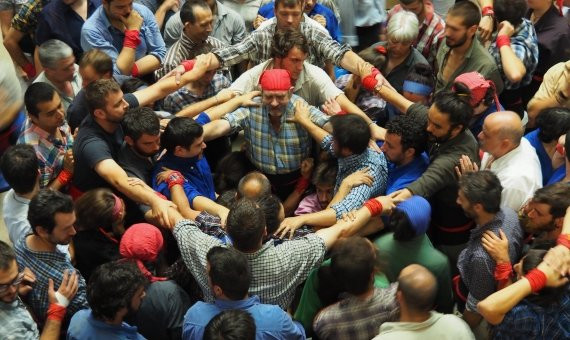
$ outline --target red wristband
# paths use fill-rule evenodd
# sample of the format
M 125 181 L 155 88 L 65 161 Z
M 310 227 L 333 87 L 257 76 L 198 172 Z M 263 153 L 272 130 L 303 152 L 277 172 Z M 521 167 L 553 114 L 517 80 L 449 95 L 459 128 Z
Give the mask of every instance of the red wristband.
M 486 6 L 482 8 L 482 16 L 489 16 L 487 15 L 494 17 L 494 11 L 492 6 Z
M 496 44 L 498 49 L 499 49 L 504 46 L 510 46 L 510 37 L 506 35 L 498 35 L 496 39 Z
M 63 321 L 64 318 L 66 313 L 66 308 L 58 304 L 54 303 L 50 303 L 47 312 L 47 320 L 59 321 L 59 322 Z
M 545 287 L 547 279 L 546 275 L 541 271 L 540 270 L 535 268 L 535 269 L 530 270 L 525 276 L 525 277 L 529 282 L 531 287 L 531 291 L 533 292 L 537 292 L 541 290 L 541 289 Z
M 58 174 L 57 179 L 63 186 L 65 186 L 70 183 L 71 179 L 72 179 L 73 175 L 69 170 L 65 169 L 64 169 Z
M 168 177 L 166 181 L 168 184 L 169 191 L 174 185 L 181 185 L 184 183 L 185 179 L 181 173 L 177 171 L 173 171 Z
M 382 213 L 383 209 L 383 207 L 381 203 L 377 200 L 373 198 L 365 202 L 364 205 L 369 211 L 371 215 L 372 216 L 376 216 Z
M 342 110 L 338 112 L 337 115 L 345 115 L 349 113 L 345 110 Z
M 196 59 L 191 59 L 193 60 L 185 60 L 181 62 L 181 65 L 184 66 L 185 70 L 185 72 L 188 72 L 192 70 L 196 62 Z
M 137 77 L 139 76 L 139 72 L 138 67 L 136 63 L 133 63 L 133 66 L 131 72 L 131 76 L 133 77 Z
M 372 72 L 368 75 L 364 77 L 363 77 L 361 82 L 363 87 L 367 90 L 369 91 L 373 91 L 376 87 L 378 83 L 376 76 L 381 73 L 380 72 L 377 68 L 373 67 Z
M 512 273 L 512 266 L 510 262 L 505 262 L 507 263 L 497 263 L 495 268 L 494 275 L 496 281 L 503 281 L 509 279 Z
M 164 195 L 159 192 L 155 191 L 156 196 L 160 197 L 161 199 L 168 200 L 168 198 Z
M 130 48 L 135 49 L 140 45 L 141 41 L 138 30 L 125 30 L 124 33 L 125 37 L 123 42 L 123 46 L 126 47 Z
M 29 78 L 32 78 L 36 76 L 36 71 L 35 67 L 32 63 L 28 63 L 22 68 Z
M 309 179 L 302 177 L 300 177 L 295 187 L 295 192 L 301 194 L 306 191 L 307 188 L 309 187 L 310 183 Z
M 557 243 L 558 245 L 562 245 L 570 249 L 570 234 L 561 234 L 557 239 Z

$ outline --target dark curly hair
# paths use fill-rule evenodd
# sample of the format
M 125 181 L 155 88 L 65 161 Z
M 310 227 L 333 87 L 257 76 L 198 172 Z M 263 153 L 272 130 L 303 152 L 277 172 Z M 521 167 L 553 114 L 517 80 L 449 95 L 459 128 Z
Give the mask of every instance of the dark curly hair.
M 387 133 L 395 134 L 401 137 L 402 150 L 404 151 L 410 148 L 414 148 L 415 152 L 415 156 L 421 154 L 425 149 L 428 137 L 428 135 L 424 125 L 419 119 L 414 116 L 404 115 L 399 115 L 386 124 Z

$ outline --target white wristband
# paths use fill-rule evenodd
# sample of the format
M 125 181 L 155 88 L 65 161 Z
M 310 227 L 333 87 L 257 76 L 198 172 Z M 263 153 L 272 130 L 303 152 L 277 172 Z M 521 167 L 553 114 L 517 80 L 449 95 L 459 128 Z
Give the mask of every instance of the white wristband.
M 55 293 L 56 301 L 57 299 L 57 304 L 63 307 L 67 307 L 68 306 L 70 301 L 63 295 L 60 293 L 56 291 Z

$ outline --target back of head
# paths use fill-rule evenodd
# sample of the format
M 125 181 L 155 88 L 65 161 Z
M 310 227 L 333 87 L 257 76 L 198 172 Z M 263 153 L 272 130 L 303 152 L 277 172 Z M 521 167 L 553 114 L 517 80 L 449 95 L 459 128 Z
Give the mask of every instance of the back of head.
M 255 201 L 247 198 L 239 199 L 228 214 L 227 223 L 227 231 L 229 235 L 234 243 L 234 247 L 239 250 L 245 252 L 249 252 L 256 251 L 261 243 L 266 226 L 265 221 L 265 217 L 263 211 Z
M 250 313 L 244 310 L 234 309 L 232 310 L 226 310 L 220 313 L 210 320 L 205 329 L 204 332 L 203 340 L 254 340 L 256 337 L 256 326 L 253 318 Z
M 9 269 L 12 265 L 16 259 L 15 253 L 11 246 L 6 243 L 2 241 L 0 241 L 0 271 L 5 271 Z
M 73 55 L 73 50 L 65 43 L 59 40 L 55 39 L 51 39 L 41 44 L 38 49 L 39 61 L 43 68 L 48 68 L 52 69 L 56 68 L 59 61 L 63 59 L 67 58 Z
M 512 24 L 516 31 L 517 26 L 521 23 L 524 17 L 527 10 L 527 5 L 525 0 L 495 0 L 493 3 L 493 8 L 496 21 L 499 23 L 505 20 Z
M 378 69 L 378 70 L 383 73 L 388 61 L 387 52 L 384 46 L 371 46 L 360 51 L 358 54 L 364 61 L 368 62 Z
M 404 91 L 415 93 L 422 95 L 429 95 L 432 93 L 435 86 L 435 79 L 433 75 L 433 70 L 430 65 L 422 63 L 418 63 L 413 66 L 411 70 L 406 76 L 404 83 Z M 409 90 L 406 90 L 405 81 L 421 84 L 431 89 L 431 92 L 426 94 L 427 91 L 420 93 Z
M 109 55 L 102 51 L 98 49 L 91 49 L 83 54 L 80 60 L 79 65 L 80 68 L 85 68 L 90 65 L 99 76 L 103 76 L 107 74 L 112 74 L 113 68 L 113 61 Z
M 414 155 L 417 156 L 424 152 L 427 145 L 428 135 L 422 120 L 415 116 L 407 115 L 399 115 L 387 123 L 386 126 L 387 133 L 400 136 L 400 143 L 402 147 L 402 153 L 412 147 L 415 151 Z
M 365 120 L 358 115 L 351 113 L 351 114 L 331 116 L 330 120 L 333 130 L 333 138 L 338 145 L 339 148 L 346 148 L 354 154 L 361 154 L 367 149 L 371 136 L 369 128 Z
M 120 87 L 117 82 L 112 79 L 100 79 L 90 83 L 85 89 L 85 98 L 91 114 L 93 114 L 95 110 L 100 109 L 105 110 L 107 103 L 107 96 L 112 93 L 117 93 L 121 91 Z
M 517 113 L 510 111 L 505 111 L 501 112 L 495 112 L 486 117 L 484 121 L 488 120 L 494 122 L 499 138 L 509 140 L 514 147 L 513 148 L 519 145 L 523 137 L 524 133 L 524 128 L 520 117 Z
M 237 191 L 233 189 L 229 189 L 231 190 L 226 190 L 219 194 L 217 198 L 216 199 L 216 203 L 217 203 L 229 209 L 234 205 L 237 200 Z M 217 188 L 215 192 L 218 192 Z
M 117 204 L 117 199 L 120 201 L 109 189 L 103 188 L 99 188 L 84 193 L 75 203 L 76 225 L 79 230 L 94 230 L 100 228 L 107 231 L 111 231 L 114 225 L 122 220 L 119 215 Z
M 448 16 L 461 17 L 463 20 L 463 26 L 467 28 L 475 25 L 479 25 L 481 18 L 481 13 L 478 7 L 473 2 L 469 1 L 463 1 L 457 2 L 451 8 L 448 12 Z
M 473 108 L 469 104 L 469 98 L 460 96 L 457 94 L 450 91 L 441 91 L 435 94 L 433 102 L 437 109 L 444 114 L 448 115 L 452 128 L 461 125 L 465 129 L 467 128 L 473 114 Z
M 335 186 L 336 182 L 336 178 L 338 171 L 338 164 L 336 159 L 325 160 L 320 162 L 316 167 L 313 176 L 312 182 L 314 185 L 331 186 Z
M 415 14 L 411 12 L 407 11 L 400 11 L 395 14 L 391 16 L 389 22 L 388 20 L 387 33 L 388 39 L 395 42 L 410 43 L 415 41 L 419 33 L 419 23 L 417 18 Z
M 284 218 L 284 214 L 281 214 L 282 210 L 282 205 L 280 199 L 276 196 L 272 194 L 262 196 L 256 200 L 257 204 L 260 206 L 264 213 L 266 224 L 267 234 L 272 235 L 278 228 L 280 224 L 282 219 Z
M 274 37 L 273 36 L 272 55 L 273 57 L 282 58 L 286 57 L 291 49 L 296 47 L 304 53 L 309 53 L 309 46 L 307 40 L 303 34 L 299 30 L 291 29 L 284 29 L 282 30 L 275 30 Z
M 26 194 L 30 193 L 34 190 L 39 174 L 39 169 L 38 160 L 34 149 L 31 145 L 21 144 L 17 144 L 7 149 L 0 159 L 0 170 L 8 183 L 14 190 L 17 194 Z
M 231 300 L 241 300 L 245 298 L 248 292 L 251 279 L 251 275 L 248 261 L 245 255 L 234 249 L 222 247 L 213 247 L 207 254 L 206 258 L 209 265 L 209 270 L 208 274 L 212 285 L 220 287 L 224 295 Z
M 39 114 L 38 103 L 49 102 L 53 99 L 55 94 L 55 90 L 50 84 L 43 82 L 38 82 L 30 85 L 27 89 L 24 96 L 24 100 L 27 112 L 31 115 L 37 118 Z
M 126 80 L 121 84 L 121 90 L 125 93 L 133 93 L 137 91 L 145 88 L 148 87 L 148 84 L 142 80 L 138 78 L 130 78 Z
M 137 141 L 143 134 L 154 136 L 158 136 L 160 132 L 160 120 L 151 108 L 145 107 L 138 107 L 136 108 L 128 109 L 121 123 L 125 136 L 130 137 L 133 141 Z
M 483 171 L 467 172 L 460 177 L 459 184 L 459 188 L 471 205 L 480 204 L 487 213 L 497 213 L 500 209 L 502 186 L 498 177 L 493 172 L 486 170 Z
M 87 300 L 92 311 L 94 317 L 99 320 L 110 321 L 114 319 L 117 312 L 123 308 L 129 309 L 133 298 L 139 289 L 145 285 L 146 281 L 134 262 L 122 260 L 109 262 L 97 267 L 90 277 L 87 287 Z
M 570 205 L 570 184 L 563 182 L 559 182 L 544 187 L 539 189 L 535 191 L 532 201 L 538 203 L 546 204 L 550 206 L 550 214 L 555 218 L 560 218 L 564 217 L 567 209 Z
M 536 127 L 540 129 L 539 136 L 540 141 L 544 143 L 548 143 L 559 140 L 557 139 L 570 129 L 570 109 L 566 108 L 558 107 L 556 108 L 548 108 L 541 111 L 536 119 Z M 570 143 L 567 143 L 568 147 L 570 147 Z
M 407 200 L 402 202 L 393 210 L 387 225 L 387 227 L 394 232 L 394 240 L 402 242 L 410 241 L 417 236 L 425 234 L 430 224 L 431 212 L 431 207 L 429 203 L 425 198 L 416 195 Z
M 187 23 L 188 22 L 192 24 L 196 23 L 196 18 L 194 14 L 194 8 L 197 7 L 201 7 L 205 9 L 210 9 L 210 8 L 207 3 L 203 0 L 187 0 L 182 6 L 180 10 L 180 17 L 183 24 Z
M 37 228 L 42 227 L 46 232 L 51 233 L 56 226 L 55 217 L 56 213 L 72 213 L 74 210 L 73 202 L 71 197 L 60 192 L 49 189 L 41 189 L 38 194 L 31 199 L 28 212 L 28 220 L 34 233 L 37 235 Z
M 488 107 L 492 105 L 495 100 L 496 107 L 499 108 L 498 98 L 496 96 L 496 87 L 493 81 L 485 79 L 483 75 L 477 72 L 468 72 L 460 75 L 455 78 L 451 90 L 459 96 L 466 99 L 472 108 L 476 108 L 482 103 Z
M 437 292 L 437 281 L 435 277 L 428 269 L 416 264 L 412 264 L 402 269 L 398 278 L 398 290 L 401 294 L 407 309 L 412 312 L 428 312 L 433 308 Z
M 265 175 L 258 171 L 254 171 L 249 173 L 239 180 L 238 187 L 237 186 L 238 194 L 238 198 L 245 198 L 256 199 L 262 196 L 271 194 L 271 184 Z
M 349 238 L 339 240 L 333 247 L 331 257 L 331 269 L 334 276 L 339 282 L 346 292 L 355 295 L 359 295 L 368 291 L 372 284 L 372 276 L 374 272 L 376 259 L 376 252 L 374 246 L 366 238 L 353 236 Z
M 203 128 L 194 119 L 187 117 L 175 117 L 169 122 L 161 136 L 161 148 L 165 149 L 169 152 L 174 152 L 175 146 L 180 146 L 187 149 L 195 140 L 203 135 Z
M 227 191 L 237 189 L 240 181 L 251 169 L 250 163 L 245 153 L 238 151 L 233 151 L 225 156 L 219 161 L 214 174 L 214 182 L 215 188 L 218 193 Z

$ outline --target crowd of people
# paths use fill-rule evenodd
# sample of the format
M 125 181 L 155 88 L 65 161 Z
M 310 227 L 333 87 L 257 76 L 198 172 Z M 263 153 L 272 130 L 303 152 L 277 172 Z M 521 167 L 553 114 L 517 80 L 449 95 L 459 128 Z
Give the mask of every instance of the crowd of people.
M 570 66 L 570 18 L 566 0 L 403 0 L 389 5 L 379 0 L 0 0 L 0 19 L 3 44 L 0 66 L 0 195 L 8 239 L 0 242 L 0 338 L 14 339 L 421 339 L 570 339 L 570 144 Z

